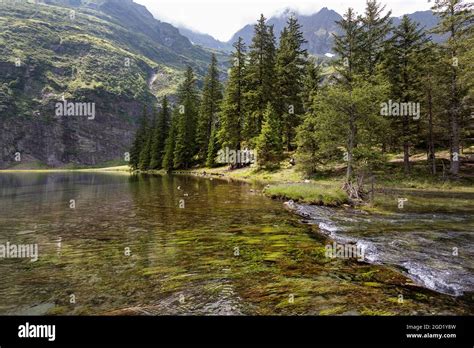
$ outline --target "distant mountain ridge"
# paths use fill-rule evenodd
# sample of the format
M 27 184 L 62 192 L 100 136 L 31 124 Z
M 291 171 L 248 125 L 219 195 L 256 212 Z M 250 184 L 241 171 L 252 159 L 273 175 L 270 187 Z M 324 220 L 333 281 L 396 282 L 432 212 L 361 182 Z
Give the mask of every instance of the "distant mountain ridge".
M 288 18 L 293 15 L 297 17 L 300 24 L 301 24 L 304 37 L 308 42 L 305 48 L 312 54 L 321 55 L 332 50 L 332 33 L 338 33 L 338 28 L 336 22 L 343 18 L 335 11 L 325 7 L 316 13 L 311 15 L 300 15 L 288 9 L 284 11 L 281 15 L 272 17 L 268 20 L 268 24 L 274 26 L 274 32 L 278 40 L 281 32 L 285 26 Z M 248 24 L 232 36 L 230 43 L 235 41 L 241 36 L 246 44 L 250 45 L 253 35 L 253 24 Z
M 317 55 L 322 55 L 332 51 L 333 43 L 333 34 L 339 34 L 339 30 L 336 22 L 342 19 L 341 15 L 335 11 L 325 7 L 316 13 L 309 15 L 302 15 L 295 12 L 290 9 L 286 9 L 282 14 L 269 18 L 267 23 L 274 26 L 274 32 L 278 39 L 281 32 L 286 24 L 288 17 L 294 14 L 302 26 L 304 37 L 308 42 L 305 48 L 312 54 Z M 189 29 L 179 28 L 180 32 L 191 40 L 193 44 L 218 50 L 227 51 L 232 50 L 232 44 L 241 36 L 248 47 L 251 43 L 254 32 L 254 24 L 248 24 L 234 34 L 228 42 L 223 42 L 218 40 L 207 34 L 198 33 Z M 417 21 L 422 26 L 429 30 L 433 28 L 438 22 L 438 18 L 429 10 L 427 11 L 419 11 L 408 15 L 410 19 Z M 392 17 L 392 23 L 396 26 L 401 22 L 401 17 Z M 439 36 L 433 35 L 435 41 L 442 40 Z
M 232 51 L 232 45 L 231 41 L 227 42 L 220 41 L 208 34 L 198 32 L 182 27 L 178 27 L 180 33 L 184 36 L 188 38 L 193 44 L 212 49 L 220 50 L 225 52 Z

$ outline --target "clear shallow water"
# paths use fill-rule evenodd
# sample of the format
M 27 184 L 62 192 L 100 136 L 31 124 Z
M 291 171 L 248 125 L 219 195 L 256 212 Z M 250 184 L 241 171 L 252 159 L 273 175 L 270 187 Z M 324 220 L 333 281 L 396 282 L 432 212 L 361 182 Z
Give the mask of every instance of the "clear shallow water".
M 131 176 L 120 174 L 79 173 L 14 174 L 1 173 L 0 178 L 0 244 L 10 243 L 23 244 L 38 243 L 40 260 L 33 262 L 23 259 L 0 259 L 0 314 L 75 314 L 84 315 L 111 314 L 156 315 L 237 314 L 262 315 L 275 314 L 290 315 L 473 314 L 472 296 L 454 297 L 431 291 L 417 286 L 395 269 L 348 260 L 329 259 L 324 256 L 325 246 L 329 241 L 312 226 L 301 224 L 298 218 L 284 209 L 283 204 L 264 197 L 250 185 L 183 176 Z M 397 301 L 401 294 L 405 300 L 402 304 Z M 75 200 L 75 208 L 71 209 L 71 200 Z

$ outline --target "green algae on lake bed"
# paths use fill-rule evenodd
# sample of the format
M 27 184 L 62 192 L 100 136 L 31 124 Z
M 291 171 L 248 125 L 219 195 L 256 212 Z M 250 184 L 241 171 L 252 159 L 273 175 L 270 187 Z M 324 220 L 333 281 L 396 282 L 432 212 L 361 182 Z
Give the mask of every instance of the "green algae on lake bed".
M 250 192 L 251 185 L 184 176 L 129 176 L 95 173 L 42 173 L 26 174 L 0 174 L 0 242 L 39 243 L 39 261 L 5 259 L 0 261 L 0 271 L 4 275 L 0 287 L 0 314 L 70 314 L 87 315 L 106 314 L 167 315 L 171 314 L 326 315 L 359 314 L 363 315 L 458 314 L 473 314 L 472 299 L 467 296 L 457 298 L 437 293 L 417 286 L 395 269 L 361 263 L 351 260 L 328 259 L 324 255 L 324 245 L 328 242 L 315 227 L 301 224 L 298 218 L 285 210 L 281 203 Z M 75 209 L 70 208 L 70 199 L 75 199 Z M 403 294 L 404 302 L 393 301 Z M 76 303 L 70 303 L 72 294 Z

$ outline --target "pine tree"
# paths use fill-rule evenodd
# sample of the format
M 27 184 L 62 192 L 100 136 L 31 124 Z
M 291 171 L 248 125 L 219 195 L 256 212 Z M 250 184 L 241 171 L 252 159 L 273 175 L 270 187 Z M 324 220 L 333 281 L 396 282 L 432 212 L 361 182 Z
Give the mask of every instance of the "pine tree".
M 465 86 L 468 91 L 468 97 L 471 104 L 469 105 L 473 106 L 472 103 L 474 100 L 474 26 L 471 24 L 470 29 L 466 34 L 466 37 L 464 43 L 466 49 L 461 51 L 459 60 L 463 65 L 463 69 L 461 71 L 460 82 Z M 469 119 L 474 119 L 471 114 Z
M 209 144 L 213 125 L 217 120 L 217 117 L 219 110 L 220 103 L 222 99 L 222 86 L 219 80 L 219 73 L 215 54 L 212 54 L 211 63 L 206 77 L 205 78 L 200 107 L 197 134 L 197 144 L 199 151 L 198 155 L 201 162 L 205 162 L 207 157 Z
M 146 131 L 149 127 L 148 123 L 148 119 L 146 106 L 144 106 L 143 112 L 139 127 L 136 133 L 135 137 L 130 153 L 130 165 L 133 170 L 137 170 L 139 168 L 140 158 L 140 154 L 146 140 Z
M 233 66 L 231 68 L 228 81 L 225 90 L 224 98 L 222 102 L 220 116 L 220 127 L 217 136 L 218 140 L 222 147 L 232 149 L 236 151 L 241 149 L 241 144 L 243 141 L 243 128 L 245 121 L 244 93 L 246 88 L 244 79 L 245 71 L 246 50 L 242 39 L 240 36 L 238 41 L 233 44 L 235 50 L 232 55 Z
M 319 166 L 324 163 L 323 156 L 327 156 L 329 154 L 320 154 L 320 140 L 317 131 L 318 119 L 316 116 L 313 105 L 309 106 L 307 108 L 308 111 L 302 124 L 297 129 L 297 144 L 296 159 L 297 169 L 302 172 L 307 176 L 314 175 L 317 171 Z M 314 104 L 317 97 L 321 90 L 319 90 L 312 95 L 311 100 L 311 104 Z
M 299 125 L 301 116 L 304 112 L 302 98 L 302 86 L 305 73 L 305 68 L 307 55 L 307 51 L 302 48 L 306 41 L 301 30 L 301 26 L 298 22 L 295 16 L 290 16 L 287 22 L 287 26 L 283 30 L 280 37 L 280 42 L 276 58 L 277 89 L 278 95 L 275 102 L 278 114 L 282 116 L 282 127 L 285 146 L 288 151 L 292 150 L 295 136 L 296 127 Z
M 151 154 L 154 130 L 156 126 L 156 109 L 153 112 L 153 118 L 151 122 L 146 129 L 144 135 L 144 140 L 143 145 L 140 152 L 138 168 L 142 171 L 145 171 L 150 169 Z
M 460 150 L 462 127 L 462 120 L 464 109 L 463 99 L 467 94 L 467 88 L 461 84 L 460 79 L 463 70 L 468 66 L 467 62 L 459 62 L 459 58 L 468 48 L 468 35 L 472 33 L 473 11 L 473 3 L 464 3 L 464 0 L 436 0 L 432 9 L 440 18 L 439 24 L 434 30 L 434 32 L 447 35 L 447 39 L 443 45 L 445 68 L 447 70 L 449 78 L 450 90 L 447 100 L 446 111 L 449 117 L 450 141 L 451 162 L 450 169 L 450 173 L 454 176 L 458 176 L 460 167 Z
M 312 102 L 313 98 L 317 92 L 323 82 L 324 78 L 323 78 L 321 65 L 314 58 L 310 58 L 305 67 L 305 73 L 302 84 L 302 92 L 301 92 L 304 110 L 306 112 L 311 112 Z
M 449 141 L 443 123 L 443 110 L 444 96 L 449 93 L 444 82 L 445 77 L 442 73 L 442 56 L 438 45 L 429 42 L 424 49 L 424 53 L 420 65 L 422 80 L 421 90 L 423 94 L 424 102 L 426 113 L 421 121 L 423 123 L 422 132 L 423 139 L 425 139 L 426 145 L 428 165 L 432 174 L 436 174 L 437 170 L 436 163 L 436 147 L 444 147 Z
M 283 146 L 281 136 L 281 122 L 271 103 L 269 102 L 264 114 L 264 121 L 261 132 L 256 141 L 257 161 L 258 164 L 263 167 L 272 167 L 277 166 L 282 157 L 283 151 Z
M 354 75 L 352 81 L 350 90 L 346 85 L 339 83 L 329 84 L 320 89 L 314 97 L 311 112 L 307 114 L 303 123 L 298 129 L 298 138 L 297 161 L 298 168 L 308 174 L 313 174 L 319 166 L 321 168 L 340 163 L 344 161 L 350 168 L 346 173 L 346 185 L 350 186 L 354 183 L 353 177 L 372 170 L 383 160 L 380 150 L 381 141 L 385 136 L 388 128 L 388 121 L 380 116 L 380 100 L 384 100 L 388 96 L 389 86 L 381 81 L 373 84 L 361 75 Z
M 275 38 L 273 31 L 273 26 L 267 26 L 265 17 L 262 14 L 254 28 L 254 35 L 248 56 L 249 62 L 246 71 L 246 79 L 247 89 L 245 95 L 247 113 L 245 128 L 245 139 L 250 142 L 260 134 L 263 121 L 263 116 L 268 102 L 275 104 L 275 88 L 276 84 L 275 73 L 275 61 L 276 57 Z
M 208 150 L 206 160 L 206 166 L 209 167 L 214 167 L 216 164 L 216 158 L 218 154 L 219 149 L 218 138 L 217 136 L 218 132 L 218 125 L 214 124 L 212 127 L 211 135 L 210 136 Z
M 462 146 L 469 147 L 474 145 L 474 26 L 471 25 L 471 29 L 466 38 L 465 44 L 466 50 L 461 51 L 459 60 L 463 66 L 460 72 L 460 83 L 467 92 L 467 94 L 463 101 L 465 102 L 465 110 L 471 110 L 465 113 L 464 121 L 465 121 L 463 126 L 464 130 L 463 138 L 466 143 Z
M 420 28 L 418 24 L 405 15 L 402 19 L 400 24 L 394 31 L 393 41 L 388 56 L 388 76 L 391 83 L 391 87 L 392 91 L 391 96 L 396 103 L 420 103 L 422 99 L 422 62 L 423 50 L 428 40 L 425 35 L 424 30 Z M 404 161 L 404 170 L 407 175 L 410 171 L 410 149 L 416 141 L 417 132 L 416 131 L 419 124 L 419 119 L 413 120 L 413 115 L 404 114 L 398 117 L 392 118 L 392 129 L 395 129 L 397 137 L 403 145 Z
M 165 150 L 165 143 L 168 136 L 170 125 L 170 112 L 168 104 L 168 100 L 166 96 L 163 96 L 162 103 L 160 112 L 158 115 L 156 124 L 153 135 L 151 152 L 150 169 L 161 169 Z
M 337 82 L 349 95 L 345 108 L 349 130 L 346 143 L 347 155 L 347 163 L 346 182 L 352 181 L 354 161 L 354 150 L 357 145 L 357 127 L 356 122 L 357 116 L 355 106 L 352 97 L 353 86 L 357 70 L 361 70 L 359 66 L 362 48 L 361 45 L 362 30 L 360 21 L 357 16 L 350 7 L 341 21 L 336 22 L 342 31 L 342 35 L 334 35 L 335 43 L 334 50 L 339 56 L 339 60 L 336 69 L 339 75 Z
M 196 88 L 196 80 L 192 68 L 189 66 L 186 72 L 184 81 L 180 85 L 178 89 L 178 116 L 176 122 L 176 133 L 174 155 L 174 168 L 189 168 L 197 151 L 196 144 L 196 131 L 199 99 Z
M 360 44 L 362 49 L 360 53 L 356 58 L 357 64 L 356 71 L 359 73 L 365 73 L 367 77 L 373 76 L 377 66 L 383 59 L 386 45 L 389 41 L 387 38 L 391 28 L 391 11 L 387 11 L 386 15 L 381 15 L 385 10 L 385 6 L 380 5 L 376 0 L 367 0 L 364 16 L 360 17 L 362 28 L 362 32 L 360 38 Z
M 379 141 L 386 132 L 384 128 L 386 121 L 380 115 L 380 100 L 386 100 L 388 85 L 380 74 L 375 74 L 369 79 L 363 74 L 363 70 L 360 65 L 360 57 L 367 53 L 364 52 L 365 47 L 361 46 L 363 34 L 363 27 L 353 10 L 349 9 L 338 24 L 342 34 L 335 37 L 335 45 L 334 49 L 340 58 L 336 66 L 337 74 L 336 81 L 315 99 L 313 107 L 317 119 L 318 135 L 320 139 L 320 147 L 329 154 L 335 153 L 338 148 L 342 147 L 346 149 L 343 159 L 347 162 L 346 181 L 346 187 L 350 194 L 358 197 L 359 193 L 353 189 L 354 168 L 363 164 L 363 169 L 371 170 L 374 164 L 380 160 L 375 147 L 380 145 Z
M 166 140 L 165 145 L 163 159 L 161 167 L 168 172 L 172 171 L 174 168 L 174 158 L 175 146 L 177 130 L 177 121 L 179 117 L 178 109 L 174 108 L 173 115 L 170 124 L 170 128 L 168 136 Z

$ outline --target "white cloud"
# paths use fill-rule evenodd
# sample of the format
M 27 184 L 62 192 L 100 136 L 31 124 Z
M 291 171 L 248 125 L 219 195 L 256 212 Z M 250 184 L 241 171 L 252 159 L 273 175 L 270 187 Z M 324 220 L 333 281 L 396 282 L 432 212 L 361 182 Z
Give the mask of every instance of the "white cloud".
M 145 5 L 158 19 L 177 25 L 184 26 L 200 32 L 209 34 L 223 41 L 229 40 L 233 34 L 247 24 L 254 23 L 262 12 L 268 18 L 288 7 L 296 10 L 301 13 L 306 14 L 315 13 L 325 6 L 341 14 L 346 11 L 348 7 L 352 7 L 359 12 L 363 12 L 365 5 L 365 0 L 350 0 L 343 1 L 335 0 L 219 0 L 135 0 L 135 2 Z M 425 0 L 386 0 L 382 3 L 387 4 L 387 9 L 391 9 L 396 17 L 408 13 L 430 9 L 432 4 Z

